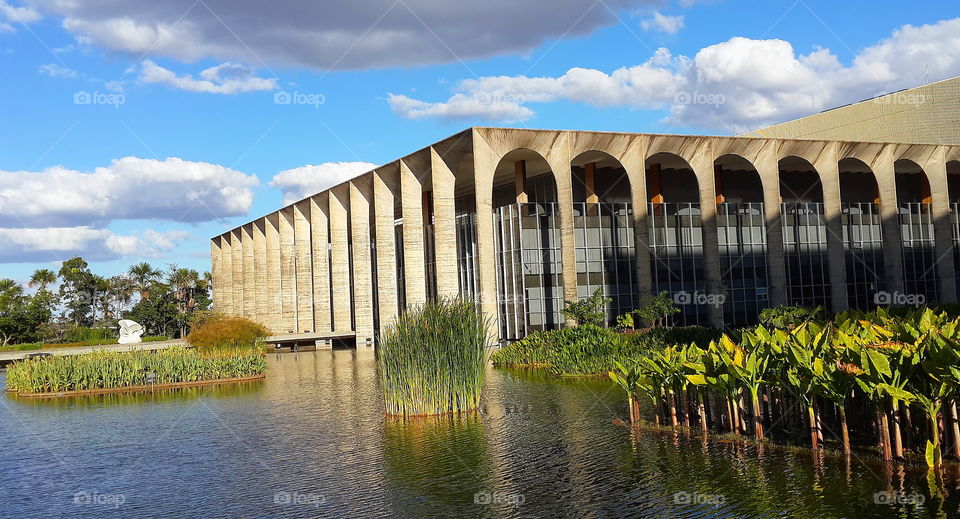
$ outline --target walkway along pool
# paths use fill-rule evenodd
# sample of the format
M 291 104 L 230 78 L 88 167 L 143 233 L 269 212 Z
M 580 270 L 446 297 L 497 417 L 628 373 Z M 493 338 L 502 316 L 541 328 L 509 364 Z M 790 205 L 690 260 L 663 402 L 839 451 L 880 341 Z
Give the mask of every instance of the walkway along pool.
M 769 448 L 662 431 L 631 431 L 612 422 L 627 415 L 626 396 L 610 381 L 556 379 L 543 370 L 489 370 L 481 413 L 455 418 L 404 421 L 386 420 L 372 353 L 336 350 L 268 355 L 268 377 L 265 381 L 134 394 L 111 394 L 40 400 L 4 397 L 0 413 L 0 434 L 6 443 L 0 455 L 0 486 L 6 494 L 0 517 L 584 517 L 954 517 L 960 506 L 957 465 L 950 465 L 945 497 L 932 495 L 923 468 L 884 470 L 884 465 L 829 456 L 817 467 L 809 451 Z

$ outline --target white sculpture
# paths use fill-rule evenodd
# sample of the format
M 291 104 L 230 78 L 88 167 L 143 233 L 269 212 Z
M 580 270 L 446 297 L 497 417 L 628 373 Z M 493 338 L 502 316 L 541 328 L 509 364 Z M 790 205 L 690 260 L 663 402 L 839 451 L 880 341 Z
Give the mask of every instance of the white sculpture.
M 142 342 L 141 336 L 145 331 L 142 325 L 132 320 L 123 319 L 118 321 L 120 331 L 120 335 L 118 339 L 118 344 L 134 344 Z

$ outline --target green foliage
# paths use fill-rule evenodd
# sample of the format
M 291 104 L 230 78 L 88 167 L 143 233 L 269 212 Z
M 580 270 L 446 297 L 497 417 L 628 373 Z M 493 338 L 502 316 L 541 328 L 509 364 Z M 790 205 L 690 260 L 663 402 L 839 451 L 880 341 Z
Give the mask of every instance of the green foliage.
M 116 343 L 117 332 L 109 328 L 98 328 L 76 327 L 69 330 L 65 336 L 65 341 L 69 343 L 88 342 L 95 344 L 103 344 Z
M 201 323 L 194 327 L 186 338 L 187 342 L 203 353 L 221 352 L 257 348 L 265 337 L 269 336 L 269 332 L 264 326 L 249 319 L 241 317 L 228 317 L 212 313 L 203 314 L 203 319 L 197 319 Z
M 666 318 L 681 311 L 676 306 L 673 299 L 668 291 L 662 291 L 652 297 L 649 301 L 640 308 L 634 311 L 638 318 L 654 326 L 663 326 Z
M 761 325 L 768 327 L 780 329 L 788 329 L 793 328 L 807 321 L 816 320 L 822 320 L 824 316 L 823 308 L 819 307 L 814 308 L 794 306 L 779 306 L 763 309 L 759 315 L 759 321 Z
M 592 325 L 536 332 L 497 351 L 491 357 L 495 365 L 548 366 L 555 375 L 604 375 L 614 368 L 617 362 L 625 362 L 631 358 L 646 355 L 663 348 L 665 344 L 693 343 L 707 345 L 712 340 L 719 338 L 721 334 L 720 330 L 699 327 L 657 328 L 640 333 L 620 334 L 612 330 Z
M 633 312 L 629 312 L 624 314 L 623 314 L 616 317 L 615 325 L 618 330 L 624 330 L 633 329 L 635 325 L 635 321 L 633 316 Z
M 460 300 L 447 300 L 430 303 L 401 315 L 394 325 L 381 332 L 378 362 L 387 415 L 426 415 L 464 412 L 478 408 L 485 371 L 485 348 L 488 343 L 488 324 L 474 303 Z
M 204 357 L 195 351 L 182 348 L 172 348 L 153 353 L 140 350 L 129 352 L 117 352 L 101 351 L 81 355 L 44 357 L 19 361 L 8 367 L 7 386 L 10 390 L 29 393 L 40 393 L 113 388 L 143 385 L 152 383 L 161 384 L 245 377 L 259 375 L 265 372 L 266 362 L 262 354 L 255 352 L 216 357 Z
M 575 301 L 565 301 L 565 305 L 561 312 L 566 318 L 573 320 L 579 325 L 594 325 L 599 326 L 603 325 L 606 319 L 606 305 L 613 300 L 603 296 L 601 289 L 597 289 L 591 296 Z

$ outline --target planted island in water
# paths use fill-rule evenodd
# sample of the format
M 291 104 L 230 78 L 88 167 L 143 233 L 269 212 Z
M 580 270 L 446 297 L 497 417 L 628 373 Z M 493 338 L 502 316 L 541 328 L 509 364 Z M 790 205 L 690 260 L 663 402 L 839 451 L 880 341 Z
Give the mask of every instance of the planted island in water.
M 175 347 L 157 352 L 138 350 L 123 352 L 102 350 L 80 355 L 43 357 L 16 362 L 8 368 L 7 390 L 23 395 L 37 395 L 83 391 L 91 391 L 176 385 L 190 385 L 263 376 L 267 367 L 261 340 L 269 333 L 262 325 L 243 318 L 226 317 L 212 312 L 205 312 L 197 316 L 187 340 L 194 348 Z
M 399 316 L 394 326 L 382 332 L 378 361 L 387 414 L 404 416 L 455 413 L 474 410 L 479 404 L 485 369 L 485 347 L 488 342 L 488 323 L 473 303 L 460 300 L 449 300 L 430 303 Z
M 126 352 L 98 351 L 83 355 L 43 357 L 16 362 L 8 368 L 7 381 L 7 390 L 25 394 L 34 394 L 97 390 L 152 385 L 188 383 L 259 376 L 265 372 L 266 362 L 262 353 L 252 350 L 220 356 L 204 357 L 194 350 L 177 347 L 154 353 L 140 350 Z

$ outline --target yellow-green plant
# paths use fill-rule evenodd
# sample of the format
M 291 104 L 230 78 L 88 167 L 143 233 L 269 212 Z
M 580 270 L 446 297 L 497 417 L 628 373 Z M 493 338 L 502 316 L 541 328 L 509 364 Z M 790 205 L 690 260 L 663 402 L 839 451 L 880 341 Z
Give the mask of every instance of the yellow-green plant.
M 44 357 L 19 361 L 9 366 L 7 376 L 7 390 L 29 393 L 43 393 L 114 388 L 155 384 L 161 384 L 247 377 L 263 374 L 267 368 L 264 355 L 253 351 L 214 357 L 205 357 L 192 350 L 177 347 L 155 352 L 139 350 L 128 352 L 99 351 L 81 355 Z

